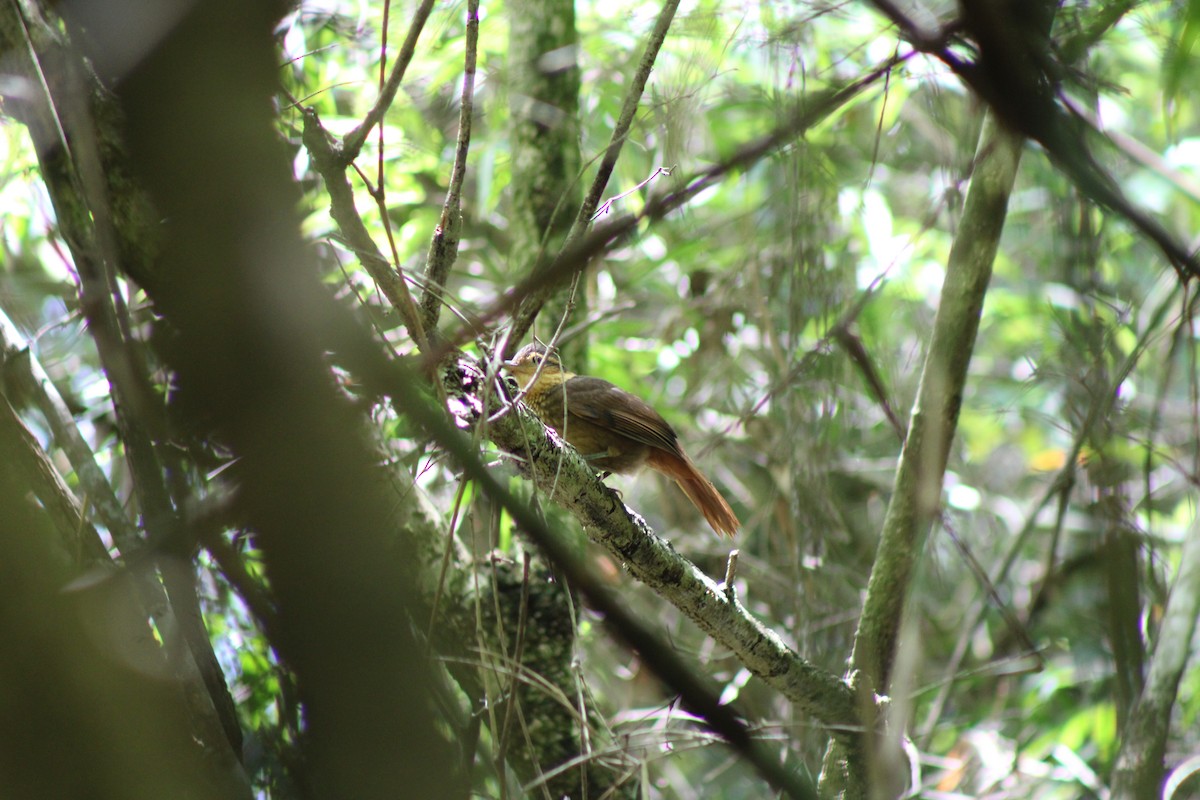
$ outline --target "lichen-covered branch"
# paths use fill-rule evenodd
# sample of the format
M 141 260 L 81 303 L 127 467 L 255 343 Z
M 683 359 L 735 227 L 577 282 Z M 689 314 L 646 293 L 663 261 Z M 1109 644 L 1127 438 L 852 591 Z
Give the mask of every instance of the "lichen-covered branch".
M 488 423 L 491 440 L 515 457 L 523 472 L 582 523 L 589 536 L 621 560 L 629 571 L 678 607 L 720 643 L 730 648 L 753 672 L 826 725 L 849 732 L 856 728 L 852 694 L 841 680 L 808 664 L 744 609 L 730 590 L 721 588 L 653 532 L 604 485 L 574 448 L 566 447 L 530 412 L 519 405 Z M 670 647 L 666 647 L 587 574 L 565 544 L 526 505 L 515 498 L 491 475 L 468 440 L 412 390 L 412 381 L 395 366 L 376 364 L 374 376 L 463 467 L 465 472 L 504 507 L 625 640 L 634 647 L 659 678 L 680 694 L 684 705 L 706 719 L 774 785 L 793 797 L 813 797 L 806 782 L 780 769 L 777 757 L 768 756 L 740 719 L 729 711 Z M 472 410 L 480 407 L 473 397 L 465 397 L 455 405 L 465 424 L 480 422 Z M 464 363 L 464 386 L 478 390 L 484 378 Z
M 590 538 L 620 560 L 631 574 L 673 604 L 722 645 L 728 647 L 751 671 L 824 725 L 852 729 L 858 722 L 853 697 L 843 680 L 808 663 L 754 617 L 732 595 L 646 526 L 645 522 L 624 505 L 613 490 L 603 484 L 583 458 L 549 431 L 532 413 L 519 406 L 488 425 L 488 436 L 502 449 L 514 456 L 522 473 L 579 520 Z

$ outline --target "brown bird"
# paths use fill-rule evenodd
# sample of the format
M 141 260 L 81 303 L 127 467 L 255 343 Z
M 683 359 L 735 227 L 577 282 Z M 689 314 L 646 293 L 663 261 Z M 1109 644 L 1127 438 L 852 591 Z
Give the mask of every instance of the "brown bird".
M 524 401 L 545 424 L 557 432 L 597 468 L 610 472 L 633 473 L 645 465 L 673 478 L 718 534 L 733 536 L 741 524 L 727 502 L 708 479 L 700 473 L 680 445 L 675 431 L 651 406 L 639 398 L 602 379 L 578 375 L 564 370 L 557 356 L 539 344 L 529 344 L 504 364 L 525 393 Z

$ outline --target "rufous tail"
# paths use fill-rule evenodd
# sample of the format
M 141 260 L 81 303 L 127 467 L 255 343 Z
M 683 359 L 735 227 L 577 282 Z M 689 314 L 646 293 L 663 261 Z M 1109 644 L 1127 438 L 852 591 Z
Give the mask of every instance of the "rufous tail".
M 679 456 L 661 449 L 656 448 L 651 450 L 647 465 L 673 478 L 682 490 L 704 516 L 710 525 L 718 534 L 733 537 L 740 527 L 740 523 L 727 501 L 707 478 L 701 474 L 686 455 Z

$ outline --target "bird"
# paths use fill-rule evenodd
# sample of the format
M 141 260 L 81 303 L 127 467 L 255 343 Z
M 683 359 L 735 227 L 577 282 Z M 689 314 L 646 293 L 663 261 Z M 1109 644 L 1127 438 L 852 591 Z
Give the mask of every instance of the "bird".
M 603 379 L 575 374 L 564 369 L 557 354 L 537 342 L 524 347 L 503 365 L 524 392 L 524 402 L 538 417 L 576 449 L 593 466 L 608 473 L 632 474 L 647 466 L 672 478 L 702 514 L 717 534 L 733 537 L 741 525 L 726 499 L 697 468 L 680 444 L 675 430 L 653 407 L 635 395 Z

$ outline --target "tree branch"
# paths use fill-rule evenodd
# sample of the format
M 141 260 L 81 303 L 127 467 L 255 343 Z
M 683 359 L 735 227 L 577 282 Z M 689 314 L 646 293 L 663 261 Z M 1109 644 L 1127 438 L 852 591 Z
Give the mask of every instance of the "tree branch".
M 750 670 L 820 721 L 851 734 L 858 727 L 852 694 L 841 680 L 808 664 L 745 610 L 728 587 L 719 587 L 626 508 L 573 448 L 566 447 L 530 412 L 519 406 L 491 423 L 488 435 L 502 448 L 517 458 L 522 470 L 544 491 L 578 518 L 590 538 L 623 562 L 630 573 L 674 604 L 716 640 L 731 649 Z M 499 502 L 610 624 L 665 684 L 680 692 L 685 706 L 704 717 L 773 784 L 793 797 L 813 797 L 811 787 L 785 771 L 750 735 L 744 723 L 729 711 L 679 657 L 639 622 L 587 572 L 566 544 L 528 506 L 506 490 L 481 461 L 474 445 L 415 389 L 416 382 L 402 364 L 376 362 L 370 380 L 395 398 L 495 501 Z M 482 386 L 484 376 L 471 370 L 468 385 Z M 467 412 L 463 421 L 479 422 L 478 416 Z
M 380 96 L 373 107 L 369 110 L 362 123 L 345 136 L 337 154 L 343 170 L 357 158 L 372 128 L 380 123 L 393 102 L 404 77 L 406 70 L 414 55 L 417 41 L 434 5 L 433 0 L 422 0 L 421 5 L 417 8 L 391 74 Z
M 435 332 L 443 299 L 442 293 L 448 274 L 458 255 L 459 233 L 461 225 L 461 193 L 465 178 L 472 123 L 479 25 L 479 0 L 468 0 L 463 77 L 458 132 L 453 166 L 439 224 L 432 238 L 427 258 L 424 293 L 421 300 L 422 322 L 426 331 Z
M 1145 237 L 1154 242 L 1181 277 L 1200 277 L 1200 264 L 1190 249 L 1167 231 L 1162 224 L 1127 199 L 1117 183 L 1092 156 L 1080 126 L 1061 108 L 1057 85 L 1058 66 L 1052 63 L 1041 43 L 1044 37 L 1035 31 L 1040 21 L 1027 19 L 1008 8 L 986 0 L 963 3 L 963 20 L 935 36 L 925 31 L 889 0 L 870 0 L 875 7 L 897 25 L 905 39 L 943 62 L 992 109 L 1005 125 L 1042 145 L 1055 165 L 1089 198 L 1124 218 Z M 975 61 L 966 61 L 947 44 L 952 33 L 967 32 L 978 44 L 979 56 Z M 1112 10 L 1119 17 L 1125 6 L 1119 2 Z M 1100 31 L 1110 21 L 1103 17 L 1098 22 Z M 1072 45 L 1080 48 L 1086 37 Z
M 597 225 L 553 256 L 545 255 L 528 277 L 475 319 L 472 327 L 462 329 L 435 352 L 432 360 L 440 360 L 450 348 L 460 346 L 474 337 L 480 329 L 496 323 L 506 314 L 510 313 L 542 285 L 553 282 L 573 273 L 615 245 L 645 222 L 659 220 L 735 172 L 747 169 L 840 108 L 910 55 L 891 57 L 867 76 L 800 105 L 771 132 L 745 145 L 728 158 L 685 180 L 682 188 L 662 195 L 651 195 L 640 212 L 620 216 Z M 510 335 L 509 341 L 518 341 Z
M 240 460 L 237 512 L 256 533 L 279 608 L 279 638 L 272 643 L 297 675 L 306 720 L 302 782 L 314 794 L 338 793 L 366 798 L 393 796 L 399 791 L 430 798 L 450 796 L 451 746 L 435 729 L 428 691 L 434 677 L 406 619 L 414 601 L 416 564 L 397 548 L 394 500 L 374 477 L 374 455 L 366 445 L 361 419 L 333 387 L 327 361 L 326 320 L 338 309 L 319 282 L 312 252 L 301 242 L 288 154 L 278 139 L 268 99 L 280 89 L 271 33 L 278 4 L 212 0 L 197 5 L 121 85 L 130 152 L 143 180 L 171 225 L 160 263 L 164 280 L 160 309 L 177 333 L 170 359 L 179 381 Z M 200 57 L 218 50 L 223 58 Z M 343 535 L 349 546 L 334 546 Z
M 425 330 L 419 313 L 403 277 L 380 251 L 373 240 L 355 206 L 353 192 L 342 157 L 331 137 L 321 124 L 314 109 L 309 108 L 302 111 L 304 121 L 302 139 L 313 159 L 313 164 L 324 180 L 330 199 L 330 210 L 345 243 L 356 256 L 391 304 L 400 315 L 412 338 L 424 349 L 427 345 Z
M 32 118 L 56 122 L 29 127 L 42 165 L 43 176 L 78 274 L 80 302 L 113 394 L 113 406 L 146 527 L 156 542 L 175 541 L 178 526 L 151 433 L 163 433 L 165 422 L 141 358 L 130 344 L 129 323 L 113 270 L 141 231 L 118 231 L 118 223 L 131 221 L 113 210 L 106 167 L 115 149 L 107 146 L 96 121 L 112 117 L 111 102 L 77 54 L 61 42 L 56 31 L 42 18 L 6 17 L 4 27 L 7 37 L 17 28 L 22 32 L 29 63 L 21 66 L 40 77 L 37 91 L 27 100 Z M 235 709 L 200 614 L 190 563 L 184 553 L 185 572 L 171 555 L 159 563 L 171 603 L 169 607 L 154 579 L 138 578 L 140 599 L 157 622 L 202 739 L 224 763 L 226 774 L 240 777 L 241 789 L 249 789 L 240 767 L 241 735 Z M 127 522 L 116 522 L 112 530 L 126 551 L 137 538 Z M 48 409 L 47 419 L 56 420 L 58 410 L 35 378 L 35 394 Z M 113 521 L 124 515 L 114 510 L 110 491 L 99 490 L 98 498 Z M 73 451 L 94 484 L 96 476 L 88 471 L 90 457 L 82 457 L 77 446 Z M 64 432 L 74 426 L 58 418 L 56 427 Z M 193 681 L 203 679 L 202 690 Z M 3 6 L 7 15 L 13 4 Z
M 98 563 L 110 563 L 109 556 L 96 530 L 84 515 L 82 506 L 54 467 L 45 453 L 4 395 L 0 393 L 0 452 L 4 452 L 7 468 L 19 473 L 22 484 L 30 488 L 54 524 L 59 538 L 58 547 L 70 556 L 70 562 L 77 567 Z

